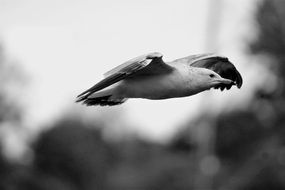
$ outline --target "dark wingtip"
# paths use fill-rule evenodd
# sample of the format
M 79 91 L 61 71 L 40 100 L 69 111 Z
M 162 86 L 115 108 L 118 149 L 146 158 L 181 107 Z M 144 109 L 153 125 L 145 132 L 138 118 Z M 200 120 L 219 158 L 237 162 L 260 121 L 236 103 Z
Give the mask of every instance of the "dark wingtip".
M 89 90 L 89 89 L 79 94 L 77 97 L 78 98 L 82 96 L 88 92 Z
M 80 98 L 78 95 L 75 101 L 75 103 L 78 103 L 83 101 L 87 98 L 85 96 L 81 96 Z
M 243 80 L 241 75 L 236 69 L 236 77 L 237 75 L 236 81 L 235 81 L 238 88 L 240 89 L 243 83 Z
M 90 94 L 91 93 L 84 92 L 80 94 L 76 97 L 75 103 L 76 102 L 77 103 L 82 102 L 86 100 Z

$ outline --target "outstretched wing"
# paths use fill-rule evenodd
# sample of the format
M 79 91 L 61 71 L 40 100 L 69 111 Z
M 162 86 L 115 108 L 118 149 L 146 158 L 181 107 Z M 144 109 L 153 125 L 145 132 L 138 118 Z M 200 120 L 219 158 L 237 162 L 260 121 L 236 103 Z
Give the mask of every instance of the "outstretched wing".
M 119 81 L 131 76 L 148 75 L 159 74 L 163 74 L 171 72 L 174 68 L 166 64 L 162 59 L 162 54 L 155 52 L 151 53 L 137 57 L 126 62 L 118 66 L 104 74 L 104 79 L 99 82 L 89 89 L 83 92 L 79 95 L 78 96 L 77 102 L 80 101 L 91 94 L 95 92 L 103 89 Z
M 240 88 L 241 87 L 243 82 L 242 78 L 240 74 L 235 67 L 228 59 L 227 57 L 220 56 L 213 54 L 197 54 L 199 55 L 194 55 L 183 58 L 174 61 L 187 62 L 190 66 L 195 67 L 199 67 L 206 68 L 212 70 L 220 75 L 221 77 L 229 79 L 235 82 L 238 88 Z M 215 87 L 216 89 L 220 88 L 222 90 L 231 88 L 232 84 L 222 84 L 220 85 Z

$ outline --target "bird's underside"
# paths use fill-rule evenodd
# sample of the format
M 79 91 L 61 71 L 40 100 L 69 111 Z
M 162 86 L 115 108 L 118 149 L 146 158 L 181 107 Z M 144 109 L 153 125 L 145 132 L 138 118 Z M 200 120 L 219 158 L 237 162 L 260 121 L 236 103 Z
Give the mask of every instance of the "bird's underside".
M 236 85 L 239 89 L 242 85 L 242 77 L 231 62 L 227 58 L 211 54 L 194 55 L 172 61 L 173 62 L 165 63 L 162 59 L 162 54 L 156 52 L 137 57 L 118 66 L 104 74 L 104 78 L 92 87 L 78 95 L 76 102 L 81 102 L 87 106 L 98 105 L 103 106 L 107 105 L 111 106 L 121 104 L 125 102 L 129 98 L 163 99 L 189 96 L 211 88 L 222 89 L 220 90 L 230 89 L 232 85 Z

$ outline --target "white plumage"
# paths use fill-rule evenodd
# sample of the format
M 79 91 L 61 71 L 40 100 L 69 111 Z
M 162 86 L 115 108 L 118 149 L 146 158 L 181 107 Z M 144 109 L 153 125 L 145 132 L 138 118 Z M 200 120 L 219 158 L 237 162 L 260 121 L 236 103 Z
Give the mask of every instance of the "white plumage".
M 123 103 L 129 98 L 163 99 L 190 96 L 211 88 L 218 88 L 222 90 L 226 89 L 230 89 L 232 85 L 236 85 L 239 89 L 242 85 L 242 77 L 231 62 L 227 58 L 213 54 L 204 54 L 194 55 L 179 59 L 166 63 L 162 59 L 162 54 L 155 52 L 134 58 L 118 66 L 104 74 L 104 78 L 92 87 L 79 95 L 78 96 L 76 101 L 88 105 L 99 105 L 103 106 L 108 105 L 117 105 Z

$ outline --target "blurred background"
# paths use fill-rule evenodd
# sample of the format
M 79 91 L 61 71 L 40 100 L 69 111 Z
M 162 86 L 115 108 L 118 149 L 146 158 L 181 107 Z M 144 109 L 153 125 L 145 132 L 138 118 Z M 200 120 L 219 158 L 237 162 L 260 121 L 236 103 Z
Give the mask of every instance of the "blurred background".
M 285 20 L 285 0 L 203 0 L 199 1 L 185 0 L 119 0 L 96 1 L 56 0 L 0 0 L 0 190 L 95 190 L 131 189 L 142 190 L 158 190 L 187 189 L 196 190 L 275 189 L 285 189 L 285 74 Z M 241 89 L 234 88 L 225 92 L 211 90 L 192 97 L 158 101 L 146 100 L 129 100 L 123 105 L 112 107 L 87 107 L 74 103 L 76 95 L 100 80 L 103 73 L 129 59 L 153 51 L 157 51 L 163 53 L 166 61 L 197 53 L 214 52 L 227 56 L 232 61 L 243 76 L 244 84 Z

